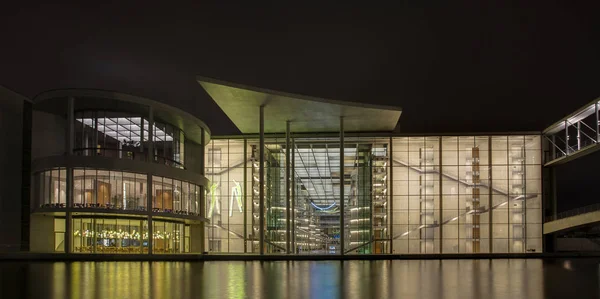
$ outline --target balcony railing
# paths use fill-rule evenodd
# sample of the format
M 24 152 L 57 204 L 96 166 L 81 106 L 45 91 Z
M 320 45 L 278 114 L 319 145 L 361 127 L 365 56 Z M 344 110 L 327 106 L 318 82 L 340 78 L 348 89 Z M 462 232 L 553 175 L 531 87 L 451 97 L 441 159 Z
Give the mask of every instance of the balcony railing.
M 124 159 L 142 161 L 147 161 L 148 154 L 145 152 L 105 148 L 79 148 L 74 150 L 74 154 L 82 156 L 100 156 L 112 158 Z M 172 159 L 163 156 L 155 155 L 154 158 L 154 163 L 163 164 L 172 167 L 183 169 L 186 167 L 181 163 Z
M 73 208 L 80 209 L 94 209 L 114 211 L 114 210 L 127 211 L 133 211 L 142 212 L 146 211 L 146 206 L 136 205 L 138 206 L 131 206 L 125 207 L 119 204 L 112 204 L 108 203 L 104 204 L 98 203 L 73 203 Z M 192 216 L 200 216 L 200 214 L 196 212 L 190 211 L 183 209 L 174 209 L 152 208 L 152 213 L 161 213 L 181 215 Z M 39 208 L 48 209 L 63 209 L 67 208 L 66 203 L 43 203 L 45 204 L 40 204 Z

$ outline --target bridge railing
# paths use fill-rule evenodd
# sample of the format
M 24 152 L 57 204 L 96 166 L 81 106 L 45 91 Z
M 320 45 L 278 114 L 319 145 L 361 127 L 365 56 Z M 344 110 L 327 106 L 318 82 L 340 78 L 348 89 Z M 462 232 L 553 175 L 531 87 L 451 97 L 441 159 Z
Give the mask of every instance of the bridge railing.
M 557 220 L 582 214 L 598 211 L 600 210 L 600 202 L 595 204 L 578 208 L 566 211 L 559 213 L 555 216 L 549 216 L 545 218 L 545 222 L 548 222 Z

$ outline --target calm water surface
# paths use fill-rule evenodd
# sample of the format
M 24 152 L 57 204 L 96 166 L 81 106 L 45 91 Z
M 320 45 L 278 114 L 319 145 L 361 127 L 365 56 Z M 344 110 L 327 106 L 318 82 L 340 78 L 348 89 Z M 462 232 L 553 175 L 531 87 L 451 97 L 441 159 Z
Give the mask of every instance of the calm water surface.
M 238 262 L 80 262 L 31 263 L 11 262 L 0 263 L 0 298 L 88 298 L 115 299 L 138 298 L 352 298 L 580 298 L 600 298 L 600 259 L 544 260 L 441 260 L 351 261 Z

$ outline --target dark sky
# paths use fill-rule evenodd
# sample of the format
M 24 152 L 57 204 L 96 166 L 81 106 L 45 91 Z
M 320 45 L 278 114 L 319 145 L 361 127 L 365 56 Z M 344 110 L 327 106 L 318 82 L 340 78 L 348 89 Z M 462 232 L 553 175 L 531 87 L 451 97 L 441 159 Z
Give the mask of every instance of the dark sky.
M 197 1 L 195 6 L 176 6 L 172 3 L 147 1 L 134 4 L 83 6 L 50 4 L 3 8 L 0 17 L 0 84 L 29 97 L 49 89 L 82 87 L 115 90 L 163 101 L 191 112 L 207 123 L 215 134 L 230 134 L 238 131 L 195 81 L 196 74 L 260 87 L 333 99 L 401 106 L 404 111 L 397 130 L 406 133 L 520 131 L 540 130 L 600 95 L 600 50 L 599 1 L 398 1 L 391 7 L 363 1 L 359 7 L 348 4 L 290 7 L 281 1 L 266 5 L 251 1 L 251 5 L 235 6 L 231 4 L 214 5 Z

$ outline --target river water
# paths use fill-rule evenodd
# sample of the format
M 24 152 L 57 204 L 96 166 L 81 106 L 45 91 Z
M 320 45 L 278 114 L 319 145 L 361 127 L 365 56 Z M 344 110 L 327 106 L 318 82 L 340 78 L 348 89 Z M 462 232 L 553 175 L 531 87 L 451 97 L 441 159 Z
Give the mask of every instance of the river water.
M 332 261 L 244 262 L 73 262 L 0 262 L 0 298 L 94 298 L 111 299 L 144 298 L 361 298 L 526 298 L 600 298 L 600 259 L 532 259 L 462 260 Z

